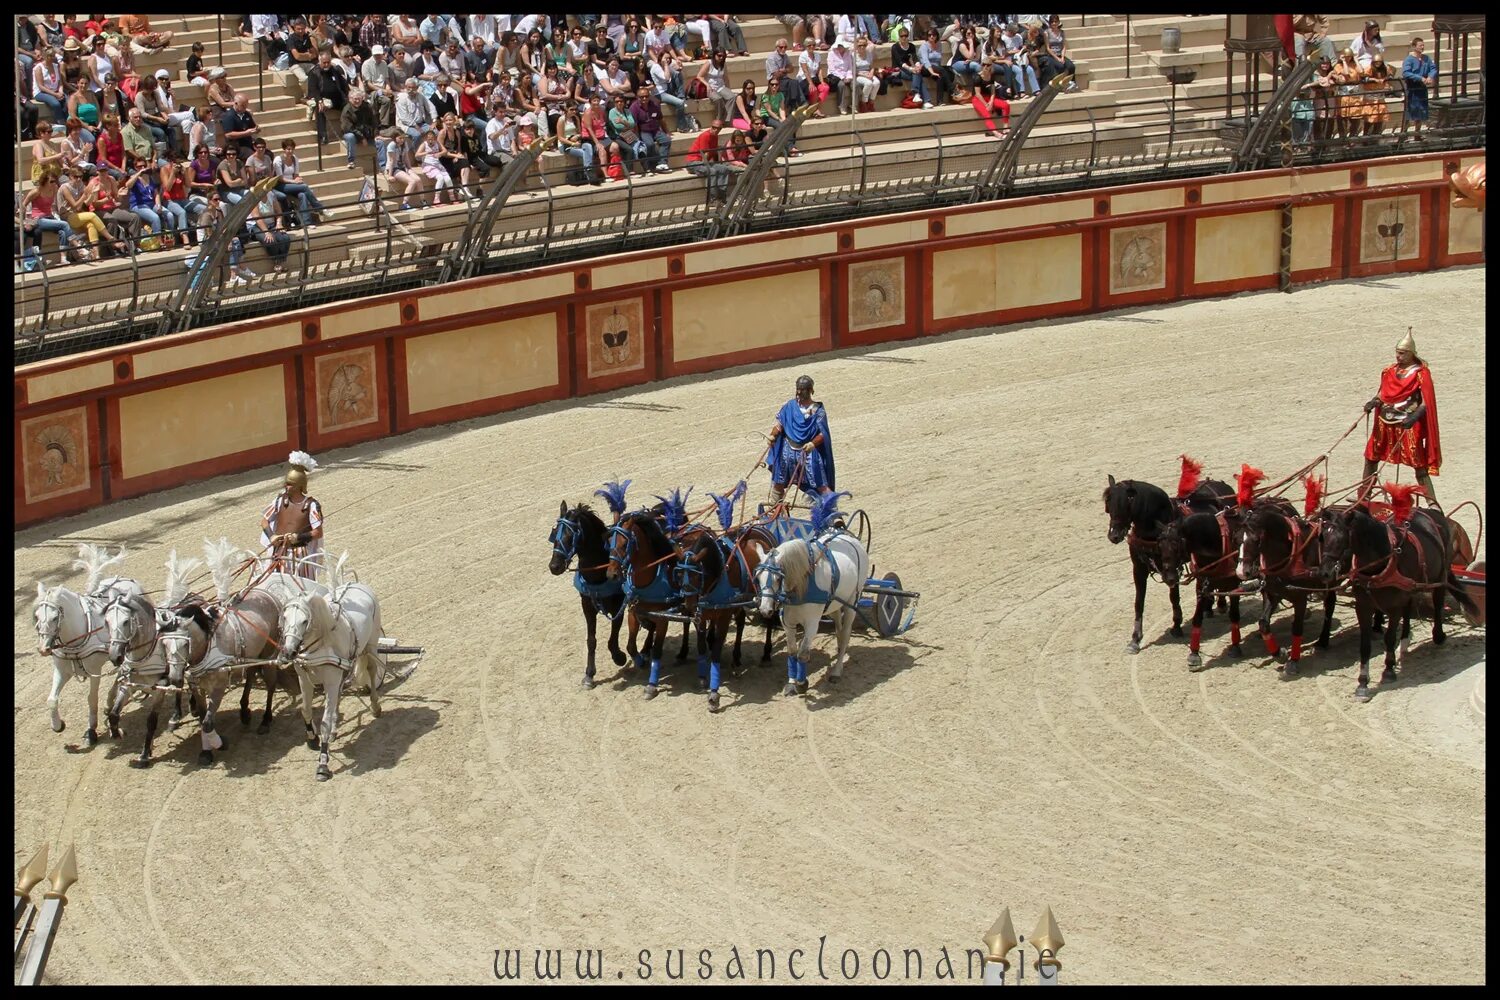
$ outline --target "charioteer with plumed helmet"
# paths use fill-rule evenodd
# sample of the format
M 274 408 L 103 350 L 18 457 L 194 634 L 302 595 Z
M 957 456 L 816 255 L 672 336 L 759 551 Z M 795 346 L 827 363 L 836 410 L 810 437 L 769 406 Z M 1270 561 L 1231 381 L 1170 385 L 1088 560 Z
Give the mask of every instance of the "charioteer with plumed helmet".
M 1411 329 L 1396 346 L 1396 362 L 1382 371 L 1380 392 L 1365 404 L 1365 412 L 1376 411 L 1365 455 L 1363 492 L 1368 492 L 1380 462 L 1388 462 L 1412 467 L 1429 500 L 1436 500 L 1430 476 L 1438 474 L 1441 458 L 1435 395 L 1430 369 L 1418 355 Z
M 283 489 L 263 512 L 261 542 L 270 551 L 272 560 L 280 564 L 280 570 L 310 579 L 316 577 L 323 548 L 323 515 L 319 501 L 307 494 L 308 474 L 319 466 L 306 452 L 294 451 L 289 456 Z

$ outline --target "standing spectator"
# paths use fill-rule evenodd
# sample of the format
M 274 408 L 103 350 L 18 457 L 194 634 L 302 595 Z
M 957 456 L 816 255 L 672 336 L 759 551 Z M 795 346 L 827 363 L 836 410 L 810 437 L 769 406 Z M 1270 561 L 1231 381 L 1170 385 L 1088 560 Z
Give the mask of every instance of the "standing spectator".
M 1330 25 L 1329 18 L 1323 15 L 1293 15 L 1294 48 L 1296 56 L 1299 61 L 1311 50 L 1316 50 L 1328 59 L 1331 65 L 1335 55 L 1334 45 L 1329 36 Z
M 220 131 L 226 148 L 232 146 L 238 147 L 243 158 L 248 159 L 259 134 L 259 127 L 249 109 L 249 94 L 240 93 L 235 96 L 233 108 L 220 115 Z
M 1390 73 L 1381 54 L 1374 54 L 1369 71 L 1363 82 L 1365 94 L 1364 113 L 1365 135 L 1381 134 L 1388 119 L 1388 112 L 1386 106 L 1386 98 L 1390 88 Z
M 662 124 L 661 106 L 654 96 L 654 86 L 650 83 L 642 83 L 637 98 L 630 108 L 630 112 L 637 125 L 643 148 L 648 157 L 648 168 L 661 173 L 671 172 L 671 167 L 668 161 L 672 140 Z
M 1419 137 L 1424 123 L 1429 119 L 1429 89 L 1435 89 L 1437 81 L 1437 69 L 1433 60 L 1424 51 L 1424 38 L 1413 37 L 1409 54 L 1403 59 L 1401 74 L 1406 90 L 1406 115 L 1414 124 L 1414 135 Z
M 385 164 L 385 146 L 376 135 L 377 125 L 373 109 L 365 100 L 364 91 L 355 88 L 350 94 L 348 102 L 340 114 L 340 129 L 346 149 L 348 169 L 357 169 L 356 156 L 356 147 L 362 142 L 372 147 L 374 151 L 377 170 L 383 173 Z
M 676 53 L 670 49 L 665 49 L 651 67 L 651 77 L 661 101 L 674 108 L 677 132 L 697 131 L 697 122 L 687 109 L 681 63 Z
M 734 52 L 743 57 L 749 55 L 744 34 L 734 14 L 709 14 L 708 17 L 715 36 L 715 47 L 721 50 Z
M 436 114 L 432 105 L 418 89 L 418 81 L 413 77 L 408 77 L 405 82 L 402 95 L 396 99 L 395 112 L 396 126 L 404 131 L 412 141 L 413 155 L 436 120 Z
M 1367 20 L 1360 35 L 1353 40 L 1351 46 L 1361 70 L 1367 73 L 1371 68 L 1373 57 L 1377 55 L 1383 55 L 1385 48 L 1381 36 L 1378 23 L 1373 20 Z
M 244 163 L 240 155 L 240 146 L 230 145 L 225 149 L 224 157 L 219 164 L 216 174 L 217 188 L 224 201 L 235 205 L 245 196 L 250 184 Z
M 273 192 L 268 191 L 263 199 L 257 203 L 248 216 L 245 227 L 246 232 L 250 239 L 261 245 L 271 260 L 273 271 L 279 273 L 284 271 L 289 252 L 291 237 L 278 222 L 279 215 L 278 204 Z
M 157 32 L 152 30 L 148 17 L 144 15 L 121 15 L 117 22 L 122 32 L 131 38 L 130 44 L 133 51 L 143 54 L 160 50 L 170 46 L 173 36 L 173 32 Z
M 718 136 L 725 123 L 716 119 L 695 140 L 686 157 L 687 172 L 705 178 L 708 199 L 722 204 L 727 200 L 729 168 L 722 162 L 718 145 Z
M 404 185 L 402 210 L 412 210 L 413 196 L 420 196 L 426 185 L 425 175 L 414 166 L 406 132 L 396 129 L 386 153 L 385 173 L 388 179 L 387 190 L 394 191 Z
M 1066 56 L 1066 37 L 1058 15 L 1054 14 L 1049 17 L 1048 25 L 1045 34 L 1046 49 L 1041 53 L 1041 83 L 1044 87 L 1055 77 L 1060 75 L 1075 76 L 1076 67 L 1073 61 Z M 1075 80 L 1070 80 L 1066 92 L 1075 92 L 1079 89 Z
M 325 50 L 319 54 L 316 66 L 308 72 L 306 93 L 308 98 L 309 116 L 315 120 L 317 137 L 320 145 L 327 141 L 327 116 L 332 114 L 336 120 L 347 102 L 349 91 L 349 80 L 342 67 L 334 65 L 330 51 Z
M 1345 48 L 1333 68 L 1332 75 L 1335 84 L 1338 133 L 1341 138 L 1358 135 L 1362 130 L 1362 117 L 1363 103 L 1360 82 L 1364 74 L 1360 69 L 1351 49 Z
M 387 63 L 385 49 L 381 44 L 374 44 L 370 50 L 370 57 L 362 64 L 359 78 L 360 88 L 365 94 L 379 127 L 390 127 L 394 121 L 394 105 L 396 93 L 396 84 L 391 66 Z
M 316 213 L 319 222 L 332 218 L 335 213 L 325 208 L 312 190 L 304 181 L 300 173 L 300 162 L 295 153 L 295 140 L 288 138 L 281 142 L 281 154 L 276 156 L 273 163 L 276 175 L 281 179 L 277 189 L 289 200 L 295 196 L 298 206 L 298 218 L 303 229 L 312 229 L 314 222 L 312 215 Z

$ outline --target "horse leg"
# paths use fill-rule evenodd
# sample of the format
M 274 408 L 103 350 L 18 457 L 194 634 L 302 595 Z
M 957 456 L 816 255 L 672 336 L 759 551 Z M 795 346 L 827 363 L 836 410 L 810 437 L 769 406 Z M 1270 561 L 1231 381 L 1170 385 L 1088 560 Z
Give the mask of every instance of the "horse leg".
M 1230 651 L 1231 655 L 1237 658 L 1243 657 L 1243 651 L 1240 640 L 1240 596 L 1229 597 L 1229 611 L 1231 623 L 1231 642 Z
M 1359 666 L 1355 699 L 1361 702 L 1368 702 L 1370 695 L 1368 689 L 1368 665 L 1371 653 L 1373 624 L 1373 609 L 1366 598 L 1356 598 L 1356 612 L 1359 624 L 1360 635 Z
M 174 696 L 174 707 L 167 723 L 169 729 L 175 731 L 182 723 L 182 695 L 179 690 Z
M 1183 616 L 1180 597 L 1180 588 L 1177 584 L 1169 587 L 1169 597 L 1173 612 L 1173 622 L 1170 633 L 1175 637 L 1181 638 L 1184 634 L 1182 627 Z M 1139 592 L 1143 600 L 1145 587 L 1143 583 Z M 1137 609 L 1137 620 L 1141 618 L 1141 608 Z M 1148 572 L 1144 567 L 1143 574 Z
M 738 609 L 735 613 L 736 632 L 732 660 L 732 664 L 736 669 L 736 673 L 741 665 L 741 645 L 745 622 L 745 613 L 743 609 Z
M 1397 663 L 1397 647 L 1399 639 L 1402 649 L 1402 657 L 1404 661 L 1404 648 L 1407 642 L 1402 636 L 1404 626 L 1409 633 L 1409 611 L 1402 615 L 1389 614 L 1387 625 L 1384 635 L 1385 657 L 1381 680 L 1381 684 L 1392 683 L 1397 679 L 1395 667 Z
M 653 644 L 650 656 L 650 667 L 648 680 L 645 692 L 645 697 L 648 701 L 657 697 L 661 670 L 661 658 L 668 636 L 670 622 L 663 620 L 652 620 L 649 624 Z
M 86 747 L 91 748 L 97 744 L 98 698 L 100 675 L 90 675 L 89 686 L 89 724 L 84 736 L 84 743 Z
M 152 761 L 152 746 L 157 729 L 160 709 L 165 693 L 158 691 L 153 691 L 149 697 L 148 712 L 146 720 L 145 739 L 140 756 L 129 761 L 131 766 L 139 768 L 151 767 Z
M 124 705 L 128 701 L 130 689 L 120 684 L 116 684 L 113 696 L 110 700 L 110 706 L 107 712 L 106 717 L 110 737 L 116 739 L 121 738 L 120 720 Z
M 629 663 L 625 665 L 627 670 L 640 668 L 645 665 L 645 660 L 637 645 L 637 636 L 640 629 L 640 622 L 634 607 L 630 607 L 627 612 L 629 629 L 628 633 L 627 646 L 629 657 Z M 648 634 L 648 644 L 651 639 Z
M 202 747 L 199 757 L 199 764 L 205 766 L 212 764 L 214 750 L 227 749 L 227 743 L 216 730 L 216 714 L 220 701 L 228 689 L 227 681 L 217 681 L 204 699 L 205 711 L 201 726 L 201 739 Z
M 312 721 L 312 707 L 311 700 L 315 679 L 310 669 L 299 665 L 296 669 L 298 674 L 301 703 L 301 712 L 304 722 L 306 743 L 309 749 L 318 749 L 319 745 L 315 728 Z
M 796 693 L 800 695 L 806 694 L 808 690 L 808 664 L 811 648 L 819 629 L 821 617 L 821 611 L 809 605 L 810 611 L 809 615 L 799 626 L 799 637 L 797 662 Z
M 696 625 L 697 639 L 697 667 L 700 690 L 709 690 L 709 657 L 708 653 L 711 643 L 705 631 L 705 625 L 700 623 Z
M 1266 647 L 1268 655 L 1274 658 L 1279 655 L 1280 650 L 1271 627 L 1271 621 L 1275 611 L 1280 602 L 1280 598 L 1274 598 L 1263 591 L 1264 599 L 1262 615 L 1258 622 L 1258 632 Z
M 838 613 L 836 625 L 837 631 L 837 646 L 833 665 L 829 672 L 828 679 L 830 683 L 836 684 L 840 681 L 855 617 L 854 609 L 847 607 L 842 607 Z
M 610 615 L 611 621 L 611 629 L 607 647 L 611 655 L 612 661 L 617 667 L 626 665 L 627 660 L 626 654 L 619 645 L 619 636 L 624 619 L 623 615 L 617 613 L 610 613 L 606 609 L 605 613 Z
M 772 657 L 773 635 L 773 623 L 769 618 L 765 623 L 765 639 L 763 644 L 762 653 L 759 663 L 760 666 L 765 666 L 771 662 Z
M 379 688 L 380 682 L 383 678 L 383 672 L 380 668 L 379 653 L 373 650 L 365 651 L 361 659 L 361 663 L 368 686 L 371 714 L 373 718 L 381 718 L 382 710 L 379 699 Z M 594 619 L 590 617 L 591 625 Z
M 1297 676 L 1299 668 L 1307 608 L 1307 597 L 1294 598 L 1292 604 L 1294 612 L 1292 642 L 1282 677 L 1289 678 Z
M 1443 614 L 1447 593 L 1447 586 L 1434 588 L 1432 595 L 1432 617 L 1433 621 L 1432 640 L 1435 645 L 1441 645 L 1447 640 L 1443 627 Z
M 1149 569 L 1144 562 L 1133 560 L 1132 565 L 1135 589 L 1133 630 L 1125 648 L 1127 652 L 1133 654 L 1138 653 L 1143 634 L 1143 620 L 1144 602 Z M 1179 635 L 1181 614 L 1177 587 L 1172 587 L 1171 592 L 1174 614 L 1174 627 Z
M 342 671 L 335 666 L 326 666 L 321 671 L 323 680 L 325 697 L 325 706 L 319 757 L 316 773 L 317 781 L 328 781 L 332 775 L 329 765 L 331 743 L 336 731 L 338 720 L 338 708 L 343 680 Z
M 1336 605 L 1336 595 L 1334 591 L 1329 591 L 1325 594 L 1324 603 L 1324 617 L 1322 630 L 1316 644 L 1319 649 L 1327 649 L 1330 644 L 1333 613 Z
M 269 733 L 271 726 L 274 694 L 277 686 L 279 670 L 275 664 L 263 664 L 260 669 L 265 679 L 267 697 L 265 709 L 260 723 L 257 728 L 257 734 L 262 735 Z
M 586 638 L 587 660 L 582 686 L 586 690 L 593 688 L 596 671 L 595 664 L 597 642 L 596 635 L 596 629 L 597 609 L 593 601 L 587 596 L 581 596 L 581 605 L 586 624 Z
M 789 613 L 789 609 L 782 608 L 782 623 L 787 655 L 787 682 L 783 693 L 788 696 L 794 696 L 798 693 L 797 684 L 799 677 L 799 661 L 801 626 L 797 619 L 799 615 Z
M 721 661 L 723 647 L 727 637 L 727 618 L 721 621 L 716 618 L 707 622 L 710 654 L 708 710 L 712 713 L 717 713 L 720 709 Z
M 684 661 L 688 655 L 691 626 L 690 622 L 684 622 L 682 640 L 676 659 L 677 663 Z M 665 643 L 669 637 L 669 628 L 663 631 L 662 640 L 662 648 L 664 649 Z M 699 648 L 700 658 L 703 651 L 702 643 L 700 636 Z
M 1189 671 L 1196 671 L 1202 669 L 1203 663 L 1200 651 L 1201 643 L 1202 622 L 1207 612 L 1207 605 L 1212 604 L 1212 598 L 1200 587 L 1196 588 L 1195 605 L 1195 611 L 1191 623 L 1188 663 Z
M 252 713 L 250 709 L 250 698 L 255 668 L 247 668 L 244 677 L 244 681 L 239 711 L 239 717 L 242 725 L 248 726 L 252 718 Z
M 51 716 L 51 728 L 56 734 L 65 731 L 65 723 L 60 714 L 59 709 L 60 692 L 66 684 L 69 678 L 69 673 L 65 668 L 61 659 L 53 657 L 53 683 L 47 702 L 47 707 Z

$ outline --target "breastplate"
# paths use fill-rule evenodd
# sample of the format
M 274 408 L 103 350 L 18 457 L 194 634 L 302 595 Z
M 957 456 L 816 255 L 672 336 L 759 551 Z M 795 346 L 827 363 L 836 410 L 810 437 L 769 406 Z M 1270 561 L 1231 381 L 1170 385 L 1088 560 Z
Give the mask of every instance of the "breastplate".
M 1388 424 L 1399 424 L 1412 414 L 1420 403 L 1419 397 L 1414 393 L 1405 400 L 1394 404 L 1382 404 L 1379 411 L 1381 420 Z
M 309 508 L 312 502 L 310 498 L 305 498 L 301 503 L 286 503 L 278 513 L 275 526 L 277 533 L 300 533 L 310 530 Z

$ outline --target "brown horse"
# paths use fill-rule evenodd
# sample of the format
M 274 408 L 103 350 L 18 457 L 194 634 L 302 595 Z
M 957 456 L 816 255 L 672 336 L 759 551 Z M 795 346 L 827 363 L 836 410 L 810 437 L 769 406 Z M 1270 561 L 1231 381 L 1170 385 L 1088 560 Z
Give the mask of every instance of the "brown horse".
M 624 515 L 610 531 L 608 578 L 622 580 L 627 604 L 628 626 L 627 651 L 634 667 L 639 668 L 645 658 L 638 650 L 636 637 L 643 625 L 649 632 L 647 650 L 650 657 L 650 670 L 645 695 L 648 700 L 657 696 L 661 670 L 661 656 L 671 621 L 658 616 L 675 608 L 681 602 L 672 581 L 672 568 L 683 547 L 692 544 L 700 534 L 713 535 L 709 528 L 689 524 L 674 540 L 669 538 L 654 512 L 644 509 Z M 699 677 L 706 684 L 708 672 L 706 658 L 699 657 Z M 705 645 L 700 631 L 699 646 L 701 653 Z
M 708 683 L 710 712 L 720 711 L 721 658 L 730 620 L 735 619 L 737 627 L 733 665 L 739 666 L 739 646 L 745 623 L 745 609 L 753 603 L 756 595 L 755 570 L 777 542 L 767 529 L 758 525 L 752 525 L 718 537 L 709 532 L 698 532 L 686 546 L 674 569 L 674 584 L 681 599 L 684 612 L 692 614 L 701 634 L 705 636 L 709 659 Z M 769 661 L 771 645 L 770 627 L 767 623 L 767 636 L 763 647 L 762 662 Z
M 1271 655 L 1276 657 L 1280 650 L 1270 628 L 1270 619 L 1281 601 L 1291 602 L 1294 614 L 1291 645 L 1282 672 L 1283 679 L 1294 677 L 1298 674 L 1308 602 L 1317 593 L 1323 598 L 1324 620 L 1316 645 L 1322 650 L 1329 646 L 1336 590 L 1322 580 L 1322 534 L 1320 522 L 1299 516 L 1291 503 L 1279 498 L 1258 499 L 1244 514 L 1244 530 L 1236 573 L 1240 581 L 1262 580 L 1263 611 L 1259 624 L 1259 631 Z

